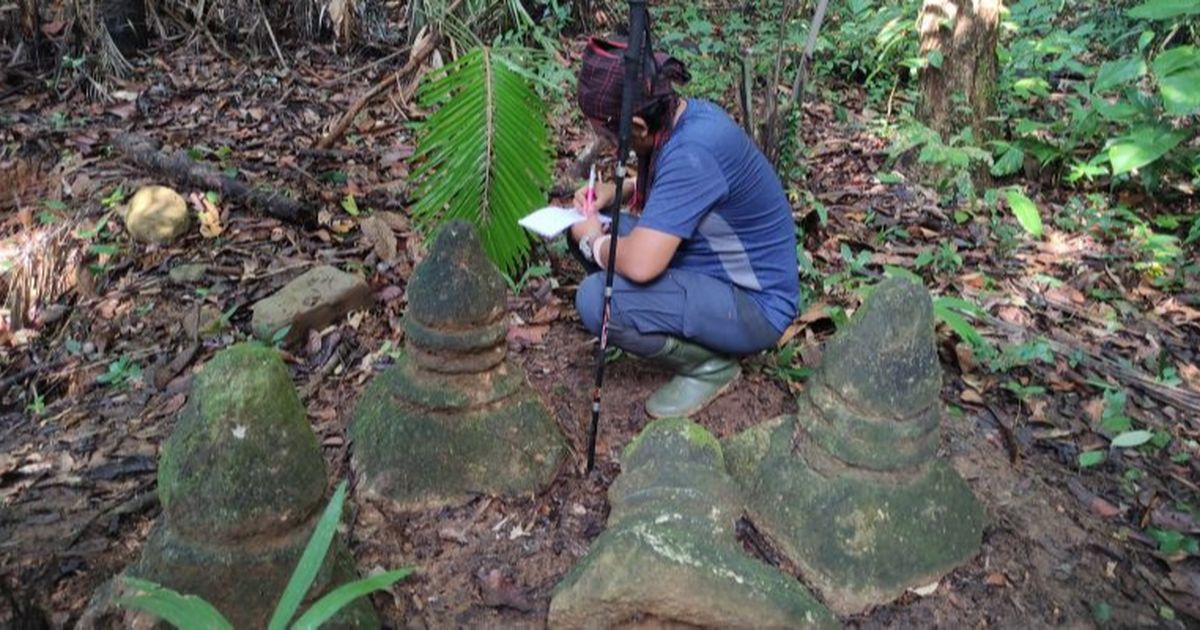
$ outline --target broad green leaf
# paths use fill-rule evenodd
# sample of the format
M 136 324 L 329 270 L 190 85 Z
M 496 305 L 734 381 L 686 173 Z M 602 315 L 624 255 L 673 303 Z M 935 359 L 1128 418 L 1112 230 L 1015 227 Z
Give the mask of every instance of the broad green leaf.
M 1140 57 L 1132 56 L 1121 59 L 1107 62 L 1102 65 L 1098 73 L 1093 89 L 1097 93 L 1106 91 L 1112 88 L 1126 84 L 1145 75 L 1147 68 L 1145 61 Z
M 1010 189 L 1006 194 L 1008 202 L 1022 228 L 1032 236 L 1039 237 L 1043 235 L 1043 226 L 1038 209 L 1034 202 L 1017 189 Z
M 268 626 L 269 630 L 283 630 L 294 616 L 315 578 L 324 561 L 334 536 L 341 513 L 346 493 L 346 481 L 338 484 L 333 497 L 326 508 L 302 554 L 301 558 L 288 583 L 271 618 Z
M 1105 452 L 1101 450 L 1097 450 L 1095 451 L 1090 451 L 1079 454 L 1078 458 L 1079 464 L 1081 468 L 1086 468 L 1098 465 L 1105 460 Z
M 1139 115 L 1143 110 L 1137 104 L 1126 98 L 1118 98 L 1110 102 L 1107 98 L 1096 97 L 1092 102 L 1096 112 L 1105 119 L 1111 122 L 1122 122 L 1127 121 Z
M 315 630 L 346 606 L 358 598 L 375 591 L 385 589 L 414 572 L 412 567 L 406 567 L 342 585 L 324 596 L 316 602 L 291 626 L 291 630 Z
M 1164 20 L 1186 15 L 1193 15 L 1200 14 L 1200 4 L 1195 0 L 1150 0 L 1126 12 L 1128 16 L 1139 19 Z
M 1175 116 L 1187 116 L 1200 111 L 1200 50 L 1193 46 L 1179 46 L 1166 51 L 1154 58 L 1153 67 L 1166 111 Z
M 1000 156 L 994 163 L 990 170 L 991 174 L 996 177 L 1005 177 L 1016 173 L 1021 170 L 1024 163 L 1025 153 L 1017 145 L 1005 143 L 1004 149 Z
M 1014 83 L 1014 89 L 1019 95 L 1024 96 L 1035 95 L 1044 97 L 1050 95 L 1050 84 L 1044 78 L 1038 77 L 1025 78 L 1020 79 Z
M 204 630 L 232 630 L 233 626 L 219 611 L 206 601 L 196 596 L 182 594 L 149 581 L 128 577 L 122 578 L 126 586 L 140 592 L 119 598 L 117 602 L 118 606 L 143 611 L 156 616 L 178 628 Z
M 1188 132 L 1163 126 L 1137 129 L 1128 136 L 1114 140 L 1107 150 L 1114 175 L 1124 174 L 1153 163 L 1178 145 L 1189 136 Z
M 1141 430 L 1131 431 L 1122 433 L 1114 438 L 1111 443 L 1113 447 L 1122 448 L 1129 448 L 1136 447 L 1149 442 L 1153 435 L 1150 431 Z
M 1149 29 L 1142 32 L 1139 38 L 1137 47 L 1139 52 L 1144 52 L 1147 47 L 1153 41 L 1157 34 L 1152 30 Z

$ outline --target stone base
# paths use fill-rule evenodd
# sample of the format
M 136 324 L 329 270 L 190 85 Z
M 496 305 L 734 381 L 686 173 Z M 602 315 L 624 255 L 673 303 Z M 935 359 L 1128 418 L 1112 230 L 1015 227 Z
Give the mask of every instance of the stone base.
M 838 627 L 836 619 L 795 579 L 745 554 L 736 538 L 735 525 L 743 510 L 734 483 L 725 472 L 720 444 L 700 426 L 680 418 L 652 422 L 625 451 L 623 471 L 609 489 L 611 506 L 607 530 L 593 545 L 589 553 L 558 585 L 550 606 L 549 625 L 553 628 L 671 627 L 760 628 Z
M 967 485 L 948 464 L 936 460 L 906 472 L 873 472 L 845 466 L 825 456 L 807 440 L 793 451 L 796 419 L 783 417 L 738 434 L 725 445 L 730 471 L 747 492 L 748 513 L 758 529 L 799 566 L 806 581 L 820 592 L 829 607 L 840 614 L 854 614 L 874 605 L 890 602 L 907 589 L 929 585 L 975 554 L 980 545 L 985 513 Z
M 359 492 L 392 500 L 402 509 L 422 509 L 464 502 L 479 494 L 510 495 L 538 491 L 551 481 L 567 449 L 557 426 L 534 391 L 526 384 L 523 370 L 507 362 L 481 374 L 438 375 L 419 368 L 405 355 L 391 368 L 379 374 L 366 389 L 356 410 L 350 432 L 353 442 L 353 464 L 360 480 Z
M 636 627 L 644 623 L 651 627 L 767 628 L 838 627 L 837 621 L 807 592 L 802 584 L 731 547 L 712 540 L 698 539 L 690 528 L 648 520 L 627 523 L 617 532 L 604 534 L 594 543 L 590 552 L 561 584 L 551 603 L 548 624 L 550 628 L 597 628 Z
M 81 622 L 81 627 L 92 628 L 117 627 L 158 627 L 166 625 L 147 614 L 118 608 L 114 603 L 123 593 L 123 577 L 128 576 L 151 581 L 183 594 L 198 596 L 212 604 L 237 628 L 265 628 L 302 554 L 315 521 L 292 535 L 273 540 L 245 542 L 236 546 L 207 544 L 189 540 L 161 524 L 155 526 L 138 562 L 98 590 Z M 358 578 L 349 552 L 339 540 L 335 539 L 325 563 L 316 577 L 308 599 L 297 612 L 303 612 L 317 597 Z M 354 629 L 376 629 L 381 625 L 368 598 L 359 598 L 342 610 L 323 627 Z

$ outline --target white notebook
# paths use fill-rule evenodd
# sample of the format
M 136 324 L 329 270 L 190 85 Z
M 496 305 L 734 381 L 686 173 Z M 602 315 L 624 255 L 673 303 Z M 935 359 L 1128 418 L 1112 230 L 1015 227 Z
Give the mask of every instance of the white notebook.
M 573 207 L 548 206 L 534 212 L 519 220 L 519 224 L 525 228 L 540 235 L 545 238 L 550 239 L 557 237 L 574 224 L 585 220 L 583 213 Z M 600 221 L 606 224 L 611 222 L 611 218 L 600 214 Z

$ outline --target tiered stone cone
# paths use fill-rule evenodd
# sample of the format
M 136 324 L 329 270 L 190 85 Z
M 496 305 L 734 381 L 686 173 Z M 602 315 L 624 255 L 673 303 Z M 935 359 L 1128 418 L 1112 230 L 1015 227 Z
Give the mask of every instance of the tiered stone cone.
M 936 352 L 931 299 L 922 287 L 896 278 L 879 285 L 847 327 L 830 340 L 823 353 L 823 363 L 801 397 L 796 418 L 783 418 L 743 432 L 726 445 L 731 471 L 747 491 L 748 512 L 756 526 L 799 566 L 806 581 L 818 590 L 832 609 L 847 615 L 893 599 L 909 588 L 928 585 L 973 555 L 979 547 L 984 520 L 982 508 L 963 480 L 947 463 L 938 460 L 941 372 Z
M 528 384 L 522 369 L 507 360 L 507 328 L 506 291 L 502 276 L 484 254 L 473 227 L 458 220 L 443 227 L 426 259 L 416 269 L 407 287 L 408 307 L 405 319 L 405 350 L 395 365 L 378 375 L 365 391 L 352 419 L 353 463 L 360 477 L 360 491 L 394 500 L 400 507 L 417 509 L 461 502 L 476 494 L 515 494 L 535 491 L 550 482 L 566 450 L 562 435 L 544 405 Z
M 734 529 L 743 509 L 735 485 L 726 473 L 720 444 L 705 429 L 685 419 L 667 419 L 651 423 L 625 452 L 622 472 L 608 491 L 612 507 L 606 531 L 594 543 L 590 552 L 565 578 L 557 588 L 550 607 L 549 625 L 553 628 L 674 627 L 757 628 L 837 627 L 837 620 L 807 592 L 800 581 L 744 554 Z
M 206 599 L 239 628 L 265 627 L 305 547 L 326 502 L 327 471 L 317 440 L 278 352 L 258 344 L 241 344 L 217 353 L 196 378 L 190 398 L 163 450 L 158 473 L 158 493 L 165 513 L 150 536 L 139 560 L 126 574 L 155 582 L 174 590 Z M 357 577 L 344 542 L 336 539 L 310 594 L 316 596 Z M 334 625 L 342 627 L 378 627 L 378 621 L 368 600 L 362 598 L 340 613 Z

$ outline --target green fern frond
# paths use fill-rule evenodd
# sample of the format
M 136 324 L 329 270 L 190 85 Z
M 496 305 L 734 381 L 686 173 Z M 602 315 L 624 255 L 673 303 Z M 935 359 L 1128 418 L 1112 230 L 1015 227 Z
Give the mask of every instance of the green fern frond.
M 485 251 L 501 270 L 513 275 L 528 258 L 530 247 L 529 237 L 516 221 L 544 203 L 551 180 L 551 161 L 544 106 L 527 81 L 493 50 L 482 46 L 469 52 L 429 76 L 419 94 L 420 104 L 435 112 L 421 125 L 418 147 L 413 159 L 419 165 L 415 171 L 417 200 L 412 211 L 418 229 L 427 236 L 448 219 L 465 219 L 478 228 Z

